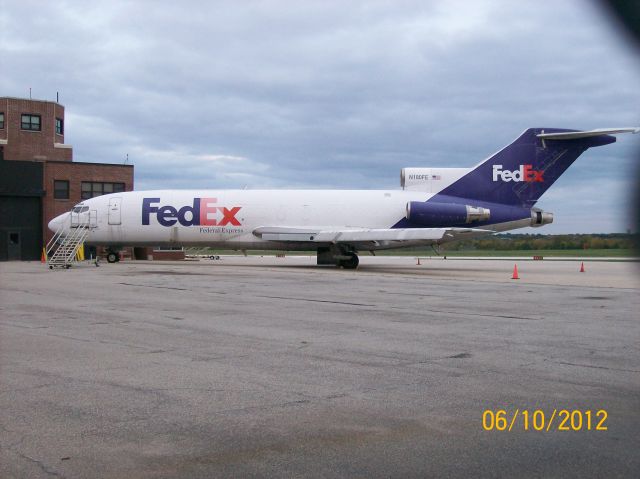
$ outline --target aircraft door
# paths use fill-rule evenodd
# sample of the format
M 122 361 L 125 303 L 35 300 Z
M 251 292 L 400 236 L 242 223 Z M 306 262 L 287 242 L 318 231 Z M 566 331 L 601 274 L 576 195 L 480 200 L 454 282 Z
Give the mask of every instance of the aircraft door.
M 109 225 L 121 225 L 121 209 L 122 197 L 115 197 L 109 199 L 108 222 Z
M 21 260 L 21 236 L 19 231 L 9 231 L 8 233 L 8 237 L 7 260 Z
M 96 228 L 97 226 L 97 210 L 90 210 L 89 213 L 89 227 L 92 228 Z

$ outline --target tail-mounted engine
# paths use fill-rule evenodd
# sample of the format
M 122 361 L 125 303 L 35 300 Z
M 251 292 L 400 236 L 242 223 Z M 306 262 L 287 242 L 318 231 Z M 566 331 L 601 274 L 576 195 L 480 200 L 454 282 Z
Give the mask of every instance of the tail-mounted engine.
M 402 168 L 400 178 L 401 187 L 405 190 L 410 190 L 428 192 L 438 192 L 459 179 L 471 170 L 468 168 Z
M 490 216 L 490 209 L 486 208 L 467 205 L 448 203 L 409 202 L 406 207 L 406 218 L 413 223 L 428 227 L 442 227 L 451 226 L 489 220 Z
M 553 221 L 553 213 L 545 212 L 534 207 L 531 211 L 531 227 L 537 227 L 552 223 Z

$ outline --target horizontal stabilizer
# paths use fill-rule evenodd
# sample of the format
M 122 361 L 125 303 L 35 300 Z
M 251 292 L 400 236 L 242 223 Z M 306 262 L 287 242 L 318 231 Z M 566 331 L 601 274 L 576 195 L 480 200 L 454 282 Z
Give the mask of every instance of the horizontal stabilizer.
M 543 133 L 537 134 L 537 137 L 546 140 L 570 140 L 605 135 L 625 133 L 636 133 L 640 132 L 640 127 L 630 127 L 628 128 L 619 128 L 609 129 L 605 128 L 586 131 L 580 131 L 553 133 Z

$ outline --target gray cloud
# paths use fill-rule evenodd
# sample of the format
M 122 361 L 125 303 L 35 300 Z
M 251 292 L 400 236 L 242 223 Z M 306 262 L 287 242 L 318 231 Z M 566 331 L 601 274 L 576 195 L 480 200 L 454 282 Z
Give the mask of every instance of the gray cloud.
M 501 148 L 529 126 L 588 128 L 639 124 L 638 55 L 626 46 L 599 9 L 583 1 L 557 2 L 552 9 L 540 8 L 539 2 L 350 2 L 206 2 L 112 2 L 102 5 L 79 2 L 20 2 L 9 4 L 0 12 L 0 90 L 3 95 L 26 96 L 31 86 L 35 97 L 53 99 L 57 90 L 67 108 L 66 138 L 79 161 L 122 162 L 127 154 L 135 165 L 137 189 L 173 187 L 281 187 L 396 188 L 399 169 L 405 166 L 471 166 Z M 561 220 L 543 231 L 619 231 L 627 228 L 625 213 L 627 177 L 638 138 L 622 137 L 616 145 L 589 151 L 541 201 L 541 206 L 560 213 Z

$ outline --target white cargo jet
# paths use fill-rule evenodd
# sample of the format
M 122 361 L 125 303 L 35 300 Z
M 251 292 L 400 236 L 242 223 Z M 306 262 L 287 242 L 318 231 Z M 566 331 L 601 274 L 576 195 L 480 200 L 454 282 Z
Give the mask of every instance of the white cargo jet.
M 401 172 L 401 190 L 163 190 L 114 193 L 86 200 L 75 206 L 72 211 L 55 218 L 48 225 L 52 231 L 62 231 L 62 239 L 80 226 L 89 228 L 86 244 L 108 246 L 108 261 L 118 261 L 117 251 L 126 246 L 206 246 L 231 250 L 317 250 L 317 264 L 332 264 L 352 269 L 358 266 L 358 252 L 426 245 L 435 245 L 484 234 L 551 223 L 554 216 L 535 207 L 536 202 L 561 174 L 588 148 L 609 144 L 616 140 L 611 134 L 637 132 L 640 128 L 601 129 L 588 131 L 547 128 L 530 128 L 512 143 L 473 168 L 404 168 Z

